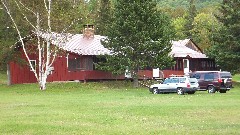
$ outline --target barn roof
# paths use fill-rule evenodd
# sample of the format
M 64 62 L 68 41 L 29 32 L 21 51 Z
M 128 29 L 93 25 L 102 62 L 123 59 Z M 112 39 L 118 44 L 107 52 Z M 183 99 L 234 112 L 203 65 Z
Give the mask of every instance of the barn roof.
M 175 57 L 184 57 L 199 58 L 208 58 L 205 54 L 204 55 L 198 47 L 197 47 L 195 43 L 193 43 L 191 39 L 184 39 L 186 40 L 172 41 L 172 50 L 170 54 L 174 56 Z M 187 46 L 191 41 L 191 45 L 192 44 L 191 48 Z

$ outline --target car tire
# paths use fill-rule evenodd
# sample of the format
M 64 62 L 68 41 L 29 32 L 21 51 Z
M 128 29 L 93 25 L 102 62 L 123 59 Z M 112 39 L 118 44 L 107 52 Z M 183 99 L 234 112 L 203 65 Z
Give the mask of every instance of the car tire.
M 226 90 L 221 90 L 218 92 L 222 93 L 226 93 Z
M 153 93 L 154 94 L 158 94 L 159 93 L 158 88 L 153 88 L 152 94 Z
M 177 94 L 180 95 L 184 95 L 184 93 L 183 88 L 177 88 Z
M 214 86 L 208 86 L 207 89 L 208 93 L 215 93 L 216 91 Z

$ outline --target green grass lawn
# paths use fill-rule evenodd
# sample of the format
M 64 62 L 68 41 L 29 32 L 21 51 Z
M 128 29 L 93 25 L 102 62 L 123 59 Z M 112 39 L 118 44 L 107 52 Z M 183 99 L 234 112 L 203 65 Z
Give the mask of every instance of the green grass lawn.
M 0 85 L 0 134 L 82 134 L 87 135 L 92 134 L 103 135 L 108 134 L 112 135 L 119 134 L 149 135 L 162 134 L 179 134 L 212 135 L 240 134 L 240 90 L 238 86 L 224 94 L 217 93 L 213 94 L 209 94 L 206 92 L 197 92 L 193 95 L 162 94 L 156 95 L 150 94 L 147 88 L 132 89 L 127 82 L 117 82 L 103 83 L 49 83 L 46 91 L 39 91 L 37 84 L 28 84 L 8 86 L 4 85 Z
M 239 82 L 240 82 L 240 74 L 236 74 L 233 76 L 233 80 Z

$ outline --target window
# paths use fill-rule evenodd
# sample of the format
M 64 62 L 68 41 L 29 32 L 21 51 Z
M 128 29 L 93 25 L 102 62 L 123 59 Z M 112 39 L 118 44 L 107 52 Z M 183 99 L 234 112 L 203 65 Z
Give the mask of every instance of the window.
M 206 73 L 204 76 L 204 80 L 206 81 L 210 81 L 214 80 L 214 73 Z
M 31 66 L 32 64 L 33 70 L 29 64 L 30 70 L 31 71 L 36 71 L 36 60 L 30 60 Z
M 200 63 L 202 64 L 202 68 L 205 68 L 206 67 L 206 63 L 207 62 L 203 61 Z
M 180 83 L 185 83 L 186 82 L 186 78 L 180 78 Z
M 189 77 L 192 78 L 200 79 L 200 74 L 194 74 Z
M 182 60 L 178 60 L 177 63 L 177 70 L 182 70 Z
M 171 80 L 172 79 L 168 78 L 164 80 L 163 84 L 166 84 L 171 82 Z
M 179 83 L 179 79 L 177 78 L 172 78 L 171 83 Z
M 68 69 L 69 71 L 73 71 L 80 70 L 80 58 L 75 58 L 73 59 L 68 59 Z

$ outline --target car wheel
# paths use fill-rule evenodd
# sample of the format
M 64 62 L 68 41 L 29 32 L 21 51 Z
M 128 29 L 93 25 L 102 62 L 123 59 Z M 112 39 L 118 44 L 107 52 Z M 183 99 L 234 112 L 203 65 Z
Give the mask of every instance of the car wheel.
M 153 88 L 153 94 L 158 94 L 159 92 L 158 93 L 158 88 Z
M 183 89 L 184 88 L 177 88 L 177 94 L 179 95 L 183 95 L 184 94 Z
M 220 90 L 220 93 L 226 93 L 226 90 Z
M 207 87 L 208 93 L 215 93 L 215 87 L 213 86 L 209 86 Z

